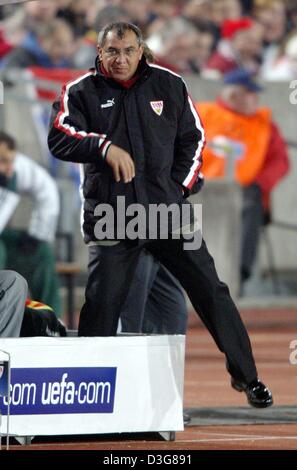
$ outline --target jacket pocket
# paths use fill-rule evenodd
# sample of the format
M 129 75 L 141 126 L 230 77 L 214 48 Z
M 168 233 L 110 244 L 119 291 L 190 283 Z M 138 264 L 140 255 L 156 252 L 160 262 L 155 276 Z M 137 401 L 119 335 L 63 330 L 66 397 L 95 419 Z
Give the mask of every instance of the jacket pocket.
M 98 203 L 105 203 L 109 202 L 111 193 L 111 184 L 110 179 L 108 175 L 104 173 L 99 173 L 89 175 L 86 177 L 84 185 L 84 195 L 86 199 L 94 199 Z

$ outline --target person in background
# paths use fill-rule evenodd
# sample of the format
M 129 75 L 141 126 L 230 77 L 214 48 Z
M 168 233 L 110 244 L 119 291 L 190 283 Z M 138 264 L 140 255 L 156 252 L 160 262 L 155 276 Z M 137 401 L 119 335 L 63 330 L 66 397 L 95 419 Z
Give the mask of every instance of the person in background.
M 146 32 L 146 28 L 150 23 L 152 18 L 154 5 L 155 2 L 152 0 L 144 0 L 140 1 L 136 0 L 122 0 L 119 5 L 124 8 L 132 22 L 144 30 L 144 35 Z M 175 3 L 175 0 L 170 0 L 170 2 L 167 2 L 170 6 Z M 160 7 L 163 2 L 159 0 L 159 1 L 155 3 L 158 3 Z M 104 26 L 107 24 L 106 22 Z
M 40 25 L 44 25 L 52 21 L 56 17 L 59 5 L 59 0 L 39 0 L 35 1 L 31 1 L 25 2 L 24 8 L 25 18 L 25 24 L 26 28 L 30 31 L 34 31 L 34 29 Z
M 271 68 L 273 68 L 282 51 L 282 46 L 286 36 L 287 30 L 287 19 L 285 2 L 278 0 L 256 0 L 254 3 L 253 15 L 255 19 L 263 28 L 263 39 L 262 62 L 260 72 L 260 77 L 266 79 L 266 74 L 269 74 Z
M 297 76 L 297 28 L 291 31 L 287 37 L 283 46 L 280 51 L 279 56 L 272 62 L 271 62 L 269 67 L 263 67 L 261 71 L 261 78 L 268 81 L 288 81 L 295 80 Z
M 47 68 L 64 68 L 73 66 L 72 58 L 76 50 L 75 46 L 74 37 L 71 27 L 63 19 L 55 19 L 50 22 L 39 27 L 34 32 L 29 32 L 19 47 L 17 47 L 10 53 L 6 55 L 1 65 L 2 69 L 6 70 L 14 68 L 26 68 L 36 66 Z
M 287 10 L 288 24 L 288 28 L 290 32 L 293 29 L 297 28 L 297 1 L 295 0 L 287 0 Z
M 241 7 L 243 15 L 250 15 L 252 14 L 252 10 L 254 5 L 254 0 L 240 0 Z
M 212 16 L 213 20 L 216 24 L 221 25 L 228 19 L 233 20 L 237 20 L 241 17 L 243 12 L 242 9 L 242 4 L 240 0 L 212 0 L 211 2 L 212 12 Z
M 1 29 L 0 30 L 0 60 L 3 58 L 13 50 L 13 45 L 6 39 L 5 35 Z
M 51 306 L 57 314 L 61 315 L 61 305 L 55 266 L 55 260 L 52 245 L 55 235 L 59 213 L 59 197 L 56 184 L 49 174 L 38 164 L 17 150 L 15 140 L 4 131 L 0 131 L 0 197 L 1 201 L 0 210 L 0 269 L 12 269 L 21 274 L 26 279 L 32 297 Z M 21 196 L 26 194 L 30 196 L 34 205 L 27 231 L 19 230 L 8 227 L 7 225 L 20 200 Z
M 270 220 L 271 200 L 271 193 L 275 186 L 282 180 L 289 170 L 287 147 L 278 127 L 273 121 L 270 108 L 259 108 L 259 94 L 261 88 L 254 79 L 251 73 L 242 68 L 225 75 L 223 88 L 216 102 L 206 103 L 197 103 L 197 108 L 205 127 L 207 143 L 204 152 L 204 158 L 203 173 L 206 179 L 230 177 L 239 183 L 243 189 L 242 233 L 240 270 L 242 283 L 250 277 L 256 256 L 260 230 L 264 223 Z
M 234 20 L 225 20 L 221 28 L 221 35 L 222 39 L 219 41 L 217 50 L 212 55 L 204 68 L 203 75 L 206 78 L 218 78 L 226 73 L 241 67 L 245 68 L 256 74 L 260 68 L 263 39 L 263 27 L 248 17 Z
M 94 0 L 72 0 L 64 7 L 59 8 L 57 14 L 58 18 L 61 18 L 68 22 L 68 24 L 72 27 L 75 37 L 80 37 L 84 36 L 88 29 L 88 12 L 94 8 Z
M 28 34 L 35 35 L 36 31 L 43 26 L 48 24 L 55 19 L 58 9 L 58 0 L 37 0 L 39 1 L 15 2 L 11 8 L 11 13 L 4 6 L 6 14 L 1 23 L 1 29 L 3 33 L 3 36 L 8 44 L 13 48 L 20 47 Z M 24 3 L 24 5 L 18 5 L 18 3 Z
M 162 30 L 148 38 L 147 43 L 155 55 L 157 64 L 167 67 L 176 72 L 181 73 L 199 73 L 211 54 L 214 38 L 211 32 L 204 28 L 198 29 L 192 22 L 185 18 L 181 17 L 175 17 L 166 21 Z

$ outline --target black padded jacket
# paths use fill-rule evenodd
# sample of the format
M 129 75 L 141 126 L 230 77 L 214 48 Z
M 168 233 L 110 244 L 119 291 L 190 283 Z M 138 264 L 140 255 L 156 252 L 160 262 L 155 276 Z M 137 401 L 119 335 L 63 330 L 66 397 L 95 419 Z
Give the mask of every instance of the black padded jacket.
M 95 68 L 64 86 L 60 99 L 54 103 L 48 139 L 49 149 L 56 158 L 82 164 L 82 184 L 84 204 L 83 219 L 83 232 L 86 243 L 95 240 L 94 227 L 98 219 L 94 214 L 95 207 L 101 203 L 109 203 L 115 206 L 116 196 L 126 196 L 126 204 L 137 202 L 146 207 L 150 204 L 164 204 L 181 203 L 183 199 L 201 180 L 199 169 L 202 163 L 201 156 L 204 143 L 204 131 L 183 79 L 172 72 L 156 65 L 148 64 L 142 59 L 138 71 L 138 79 L 131 88 L 126 89 L 121 84 L 102 74 L 97 59 Z M 104 159 L 111 142 L 129 152 L 134 160 L 136 175 L 132 182 L 127 184 L 115 182 L 111 169 Z

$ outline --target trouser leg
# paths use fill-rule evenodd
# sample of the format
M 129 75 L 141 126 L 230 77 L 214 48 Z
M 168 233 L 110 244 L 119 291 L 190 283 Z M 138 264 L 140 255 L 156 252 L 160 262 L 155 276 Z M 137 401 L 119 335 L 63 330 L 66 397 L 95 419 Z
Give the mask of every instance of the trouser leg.
M 148 301 L 149 295 L 155 283 L 160 264 L 156 261 L 152 255 L 143 250 L 142 250 L 139 256 L 139 258 L 127 298 L 120 314 L 122 329 L 123 332 L 135 332 L 133 333 L 145 332 L 143 329 L 143 324 L 146 308 Z M 158 330 L 158 322 L 156 326 Z
M 55 258 L 52 247 L 46 242 L 40 242 L 35 255 L 33 256 L 32 263 L 32 269 L 30 277 L 28 279 L 28 283 L 30 287 L 32 298 L 40 301 L 52 307 L 58 317 L 60 317 L 62 313 L 61 301 L 58 276 L 56 272 L 55 262 Z M 33 266 L 34 263 L 35 269 Z
M 0 271 L 0 337 L 19 337 L 24 315 L 25 303 L 28 289 L 26 280 L 16 272 L 7 270 L 8 271 Z
M 185 334 L 187 319 L 187 310 L 184 295 L 180 284 L 174 276 L 149 253 L 142 249 L 139 255 L 137 265 L 129 291 L 128 295 L 120 314 L 122 332 L 139 333 L 138 332 L 160 334 Z M 102 247 L 97 246 L 95 249 L 90 249 L 91 253 L 89 265 L 89 271 L 93 270 L 100 259 L 102 255 Z
M 184 294 L 181 286 L 178 280 L 160 263 L 160 266 L 149 294 L 146 305 L 143 326 L 143 333 L 168 334 L 185 334 L 187 326 L 187 308 Z
M 230 295 L 228 287 L 219 280 L 213 260 L 208 251 L 204 240 L 200 249 L 196 250 L 184 250 L 183 239 L 179 240 L 163 240 L 149 244 L 146 248 L 176 276 L 188 294 L 193 306 L 213 337 L 218 347 L 226 356 L 228 370 L 233 377 L 241 381 L 250 382 L 257 377 L 257 372 L 248 335 L 240 317 L 239 313 Z
M 36 246 L 32 247 L 28 250 L 24 249 L 21 242 L 24 235 L 23 231 L 11 229 L 7 229 L 2 235 L 7 254 L 6 261 L 6 268 L 14 270 L 22 275 L 28 283 L 31 298 L 44 303 L 51 307 L 59 317 L 61 314 L 61 301 L 59 289 L 59 280 L 56 272 L 54 252 L 50 244 L 44 241 L 36 241 Z
M 0 270 L 1 270 L 5 269 L 6 265 L 6 257 L 7 259 L 6 248 L 4 243 L 0 238 Z
M 243 199 L 242 222 L 241 247 L 241 260 L 240 264 L 241 276 L 241 280 L 244 281 L 250 277 L 257 253 L 261 228 L 263 224 L 263 213 L 262 196 L 260 188 L 256 185 L 252 185 L 243 189 Z
M 128 242 L 122 242 L 114 246 L 94 246 L 89 248 L 89 275 L 86 288 L 85 297 L 85 302 L 81 311 L 79 323 L 79 336 L 110 336 L 116 334 L 121 309 L 126 299 L 133 277 L 137 264 L 140 251 L 140 248 Z

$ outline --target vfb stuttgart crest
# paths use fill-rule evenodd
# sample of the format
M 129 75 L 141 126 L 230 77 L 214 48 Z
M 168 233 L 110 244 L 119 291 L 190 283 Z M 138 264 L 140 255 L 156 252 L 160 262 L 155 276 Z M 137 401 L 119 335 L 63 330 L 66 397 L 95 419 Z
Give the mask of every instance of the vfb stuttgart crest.
M 161 116 L 163 109 L 163 101 L 151 101 L 150 104 L 154 112 L 159 116 Z

